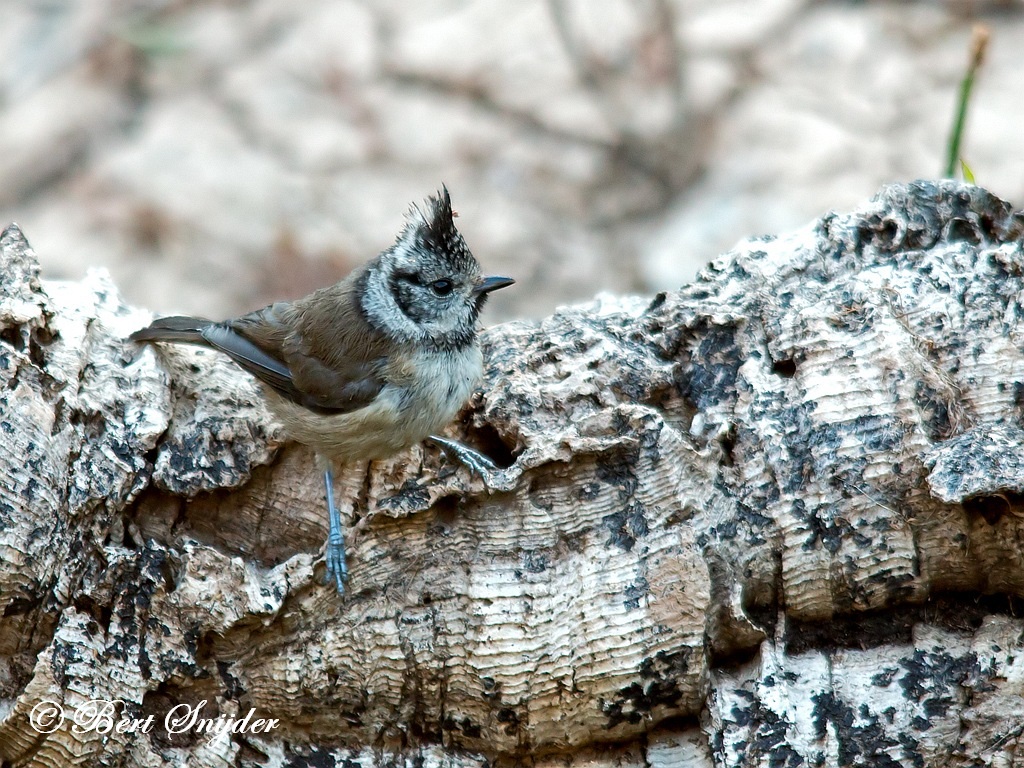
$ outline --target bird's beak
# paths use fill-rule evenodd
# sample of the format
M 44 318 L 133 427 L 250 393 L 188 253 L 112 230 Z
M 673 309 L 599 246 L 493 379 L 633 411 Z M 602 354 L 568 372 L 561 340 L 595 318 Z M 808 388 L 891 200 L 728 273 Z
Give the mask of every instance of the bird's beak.
M 498 276 L 490 276 L 482 279 L 475 287 L 472 292 L 474 295 L 479 296 L 511 285 L 515 283 L 514 279 L 508 277 Z

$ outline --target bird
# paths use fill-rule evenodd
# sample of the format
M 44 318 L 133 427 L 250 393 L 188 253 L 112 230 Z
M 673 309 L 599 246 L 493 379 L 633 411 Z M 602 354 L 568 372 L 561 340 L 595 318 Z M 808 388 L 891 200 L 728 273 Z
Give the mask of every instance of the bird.
M 340 281 L 292 302 L 276 302 L 254 312 L 221 322 L 186 316 L 161 317 L 128 337 L 134 343 L 170 342 L 206 346 L 226 355 L 260 384 L 269 412 L 282 424 L 286 436 L 313 449 L 323 474 L 330 526 L 325 551 L 327 574 L 341 595 L 348 575 L 341 518 L 334 500 L 332 463 L 386 458 L 427 440 L 451 457 L 484 477 L 498 468 L 489 458 L 462 443 L 435 434 L 451 422 L 477 388 L 483 374 L 483 358 L 478 336 L 478 317 L 490 293 L 515 283 L 509 276 L 481 276 L 481 268 L 456 227 L 449 191 L 445 188 L 427 199 L 422 209 L 414 203 L 394 243 Z

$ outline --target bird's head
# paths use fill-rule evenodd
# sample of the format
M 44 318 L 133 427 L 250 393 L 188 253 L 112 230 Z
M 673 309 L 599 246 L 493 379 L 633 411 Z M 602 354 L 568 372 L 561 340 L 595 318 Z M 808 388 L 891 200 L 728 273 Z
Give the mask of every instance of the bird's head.
M 371 264 L 367 274 L 366 289 L 362 299 L 364 309 L 374 324 L 395 338 L 442 348 L 458 349 L 472 343 L 476 337 L 477 318 L 490 292 L 512 284 L 514 280 L 504 277 L 482 277 L 479 265 L 455 226 L 449 193 L 445 187 L 437 196 L 429 198 L 422 209 L 414 205 L 409 212 L 407 224 L 392 247 L 386 250 Z

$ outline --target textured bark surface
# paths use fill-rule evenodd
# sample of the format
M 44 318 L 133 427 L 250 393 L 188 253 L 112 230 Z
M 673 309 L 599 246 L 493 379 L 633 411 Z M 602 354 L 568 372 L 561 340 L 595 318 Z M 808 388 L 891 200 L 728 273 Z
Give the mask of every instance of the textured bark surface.
M 360 531 L 348 541 L 351 579 L 342 599 L 320 583 L 326 523 L 318 474 L 307 450 L 281 442 L 250 379 L 215 354 L 187 348 L 138 349 L 124 340 L 149 314 L 126 307 L 102 274 L 74 284 L 40 282 L 34 256 L 16 227 L 0 239 L 0 752 L 11 765 L 240 766 L 428 765 L 749 766 L 964 766 L 1017 764 L 1024 725 L 1024 621 L 1016 619 L 1024 578 L 1023 354 L 1024 217 L 983 190 L 950 183 L 893 186 L 852 214 L 833 214 L 792 235 L 744 242 L 683 290 L 649 299 L 602 298 L 534 324 L 512 323 L 487 331 L 488 384 L 452 431 L 508 467 L 493 490 L 425 447 L 371 466 L 342 470 L 342 493 Z M 157 717 L 151 733 L 78 732 L 69 719 L 49 735 L 31 729 L 28 715 L 41 700 L 53 700 L 71 714 L 95 699 L 116 699 L 126 717 Z M 258 714 L 281 722 L 268 734 L 169 734 L 159 725 L 172 706 L 202 702 L 205 716 Z

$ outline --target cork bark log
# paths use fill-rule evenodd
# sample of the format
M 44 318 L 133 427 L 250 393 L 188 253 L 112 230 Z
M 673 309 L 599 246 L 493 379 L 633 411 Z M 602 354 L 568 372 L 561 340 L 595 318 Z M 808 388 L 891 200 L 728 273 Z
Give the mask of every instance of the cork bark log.
M 548 766 L 990 766 L 1024 764 L 1024 620 L 1019 618 L 1024 580 L 1024 306 L 1024 216 L 979 187 L 923 182 L 889 187 L 853 213 L 831 214 L 795 233 L 744 242 L 682 290 L 641 299 L 603 297 L 536 323 L 510 323 L 486 331 L 486 387 L 450 431 L 508 467 L 492 490 L 426 446 L 372 466 L 345 468 L 341 490 L 359 534 L 349 539 L 350 582 L 343 598 L 321 583 L 325 521 L 319 476 L 309 451 L 281 441 L 251 380 L 216 354 L 188 348 L 140 349 L 124 341 L 150 314 L 126 306 L 102 273 L 74 285 L 40 280 L 34 255 L 16 226 L 0 239 L 0 751 L 4 766 Z M 174 707 L 201 705 L 203 717 L 256 715 L 280 721 L 267 733 L 170 733 L 163 719 Z M 73 722 L 94 700 L 116 700 L 116 722 L 156 722 L 149 732 L 101 733 Z M 66 716 L 46 735 L 31 727 L 30 715 L 43 700 L 60 704 Z

